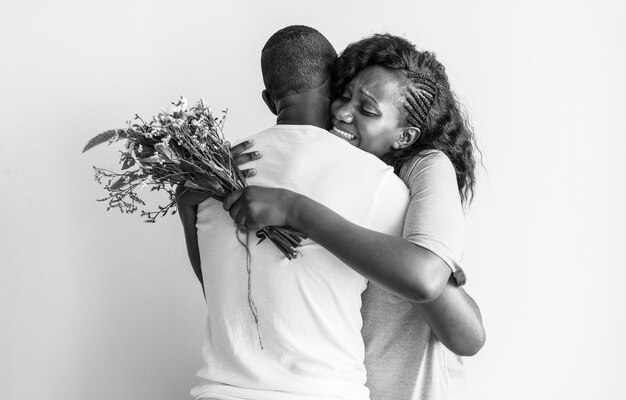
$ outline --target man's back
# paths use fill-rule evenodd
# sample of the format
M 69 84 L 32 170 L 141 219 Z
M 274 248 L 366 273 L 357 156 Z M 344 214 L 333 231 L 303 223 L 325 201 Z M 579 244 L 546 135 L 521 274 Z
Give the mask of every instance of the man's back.
M 197 397 L 274 399 L 319 398 L 366 399 L 363 341 L 361 337 L 361 294 L 366 286 L 366 280 L 310 239 L 303 242 L 298 259 L 289 261 L 268 241 L 256 246 L 258 239 L 252 234 L 239 233 L 220 203 L 208 199 L 199 206 L 197 227 L 208 310 L 205 343 L 203 350 L 204 367 L 198 373 L 203 382 L 191 392 Z M 409 192 L 392 170 L 373 156 L 357 149 L 319 128 L 311 126 L 278 125 L 254 136 L 255 148 L 263 152 L 263 159 L 253 162 L 258 174 L 249 180 L 249 184 L 284 188 L 303 194 L 327 206 L 354 223 L 389 234 L 400 235 Z M 250 287 L 252 299 L 258 312 L 261 347 L 253 315 L 248 300 L 247 252 L 241 241 L 249 246 L 251 272 Z

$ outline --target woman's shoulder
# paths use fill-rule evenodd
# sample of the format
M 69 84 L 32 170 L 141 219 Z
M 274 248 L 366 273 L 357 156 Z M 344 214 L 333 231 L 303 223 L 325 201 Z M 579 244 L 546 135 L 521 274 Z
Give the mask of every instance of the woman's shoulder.
M 416 179 L 425 175 L 448 176 L 451 174 L 455 177 L 456 175 L 453 164 L 449 158 L 440 150 L 433 149 L 431 150 L 425 150 L 417 154 L 403 165 L 400 170 L 400 176 L 403 181 L 408 184 Z

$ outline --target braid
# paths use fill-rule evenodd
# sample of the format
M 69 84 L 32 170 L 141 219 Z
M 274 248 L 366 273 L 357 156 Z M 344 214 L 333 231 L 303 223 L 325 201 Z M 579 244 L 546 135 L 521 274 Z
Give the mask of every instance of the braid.
M 333 95 L 338 98 L 345 87 L 362 69 L 372 65 L 379 65 L 397 74 L 404 87 L 403 98 L 400 103 L 402 120 L 398 124 L 419 129 L 421 134 L 416 142 L 407 147 L 387 152 L 380 158 L 391 165 L 398 175 L 403 165 L 411 161 L 418 153 L 435 149 L 444 153 L 451 161 L 455 169 L 460 197 L 463 203 L 469 203 L 474 195 L 476 161 L 475 154 L 478 150 L 472 129 L 455 96 L 450 87 L 445 68 L 436 58 L 434 53 L 417 50 L 414 45 L 405 39 L 388 34 L 377 34 L 348 45 L 335 64 L 332 76 Z
M 407 92 L 405 96 L 404 107 L 408 114 L 407 119 L 409 125 L 416 127 L 421 130 L 436 96 L 437 90 L 436 86 L 433 80 L 428 75 L 419 74 L 409 70 L 407 73 L 407 77 L 412 84 L 407 88 Z

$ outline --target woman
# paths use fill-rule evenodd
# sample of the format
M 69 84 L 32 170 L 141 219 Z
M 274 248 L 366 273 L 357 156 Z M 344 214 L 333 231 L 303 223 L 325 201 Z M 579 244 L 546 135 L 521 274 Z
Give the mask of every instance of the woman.
M 267 225 L 285 225 L 293 227 L 324 247 L 372 282 L 363 297 L 364 336 L 366 347 L 366 366 L 372 399 L 405 398 L 438 399 L 447 396 L 457 360 L 445 352 L 442 343 L 455 353 L 461 355 L 474 355 L 484 344 L 484 332 L 479 312 L 474 302 L 458 286 L 464 282 L 464 273 L 459 267 L 462 237 L 462 203 L 468 204 L 473 194 L 476 149 L 473 134 L 460 111 L 443 67 L 432 53 L 418 51 L 405 39 L 389 35 L 375 35 L 348 46 L 339 58 L 334 75 L 335 99 L 331 107 L 334 127 L 331 132 L 390 164 L 411 190 L 411 198 L 405 221 L 404 238 L 388 236 L 355 225 L 313 200 L 287 190 L 251 187 L 235 192 L 225 200 L 224 207 L 240 227 L 253 230 Z

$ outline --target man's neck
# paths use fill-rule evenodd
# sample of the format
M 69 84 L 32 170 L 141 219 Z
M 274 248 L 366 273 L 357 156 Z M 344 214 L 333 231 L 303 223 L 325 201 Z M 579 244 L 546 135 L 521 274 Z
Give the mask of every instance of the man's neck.
M 308 93 L 306 94 L 289 96 L 278 101 L 277 106 L 277 125 L 312 125 L 327 130 L 331 128 L 330 115 L 330 100 L 327 96 Z

